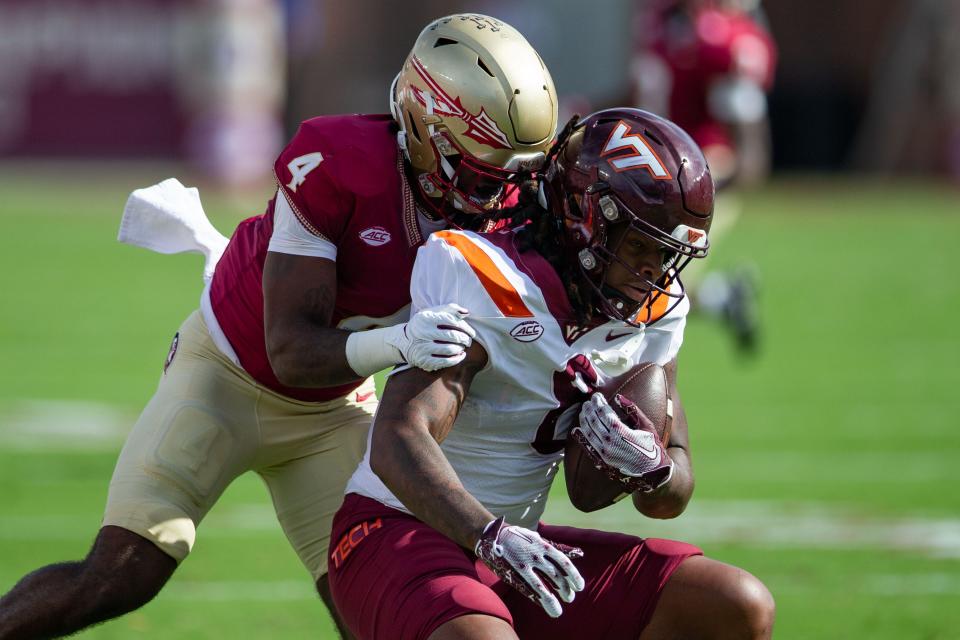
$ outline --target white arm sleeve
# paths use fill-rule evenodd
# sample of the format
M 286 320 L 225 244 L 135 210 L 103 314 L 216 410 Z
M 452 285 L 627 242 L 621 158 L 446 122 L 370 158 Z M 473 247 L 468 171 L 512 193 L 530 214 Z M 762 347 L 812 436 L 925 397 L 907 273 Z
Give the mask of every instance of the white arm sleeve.
M 460 274 L 464 264 L 462 255 L 438 236 L 432 234 L 419 249 L 412 273 L 410 290 L 411 296 L 411 318 L 419 311 L 429 307 L 455 302 L 460 303 L 464 297 L 461 288 Z
M 337 254 L 337 247 L 327 239 L 316 235 L 307 230 L 297 218 L 283 194 L 278 191 L 274 203 L 274 227 L 267 251 L 303 256 L 326 258 L 335 261 Z

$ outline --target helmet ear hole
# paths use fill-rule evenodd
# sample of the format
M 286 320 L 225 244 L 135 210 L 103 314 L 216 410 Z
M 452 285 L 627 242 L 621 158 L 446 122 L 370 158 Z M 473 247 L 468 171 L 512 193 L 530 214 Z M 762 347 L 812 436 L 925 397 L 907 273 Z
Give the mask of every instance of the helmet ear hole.
M 409 125 L 410 130 L 417 142 L 422 144 L 422 139 L 415 121 L 411 112 L 408 109 L 407 113 L 407 117 Z

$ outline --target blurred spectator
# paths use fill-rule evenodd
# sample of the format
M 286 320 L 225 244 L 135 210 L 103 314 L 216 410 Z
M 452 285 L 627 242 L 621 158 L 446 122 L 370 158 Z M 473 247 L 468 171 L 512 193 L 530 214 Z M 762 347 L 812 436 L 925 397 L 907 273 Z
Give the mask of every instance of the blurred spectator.
M 634 105 L 668 117 L 686 130 L 703 149 L 717 184 L 751 184 L 763 179 L 768 173 L 770 159 L 767 128 L 766 94 L 772 86 L 777 52 L 757 3 L 749 0 L 653 0 L 640 3 L 636 18 L 636 47 L 631 66 Z
M 635 48 L 631 64 L 632 104 L 672 119 L 690 134 L 702 148 L 722 196 L 717 199 L 711 241 L 714 247 L 739 215 L 739 205 L 730 190 L 760 183 L 769 173 L 771 158 L 766 94 L 772 86 L 777 54 L 757 0 L 640 0 L 635 16 Z M 702 274 L 700 269 L 684 274 L 701 310 L 724 319 L 741 347 L 747 350 L 754 348 L 758 329 L 755 300 L 755 277 L 750 269 L 740 268 L 728 274 Z
M 285 49 L 282 7 L 276 0 L 204 0 L 178 24 L 176 39 L 182 46 L 178 48 L 178 74 L 180 99 L 186 105 L 190 123 L 186 135 L 186 149 L 189 160 L 207 175 L 227 184 L 250 183 L 270 173 L 272 167 L 268 159 L 278 154 L 285 136 L 281 121 L 285 92 Z
M 269 175 L 284 138 L 280 118 L 285 86 L 282 16 L 279 0 L 47 0 L 0 0 L 0 153 L 2 157 L 32 158 L 53 156 L 83 158 L 124 157 L 185 158 L 213 178 L 233 184 L 247 182 Z

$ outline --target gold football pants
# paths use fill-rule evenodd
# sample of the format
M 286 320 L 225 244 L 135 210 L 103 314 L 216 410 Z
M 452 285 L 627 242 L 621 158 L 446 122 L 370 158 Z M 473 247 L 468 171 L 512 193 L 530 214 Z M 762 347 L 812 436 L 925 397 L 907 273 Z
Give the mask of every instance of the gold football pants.
M 364 454 L 367 435 L 377 403 L 372 378 L 345 397 L 322 403 L 299 402 L 262 387 L 214 346 L 201 315 L 197 310 L 181 326 L 175 352 L 153 396 L 130 433 L 112 476 L 103 524 L 119 526 L 147 538 L 180 563 L 193 548 L 199 524 L 232 480 L 250 469 L 260 475 L 268 487 L 278 519 L 290 543 L 315 579 L 326 573 L 331 521 L 342 501 L 345 485 Z

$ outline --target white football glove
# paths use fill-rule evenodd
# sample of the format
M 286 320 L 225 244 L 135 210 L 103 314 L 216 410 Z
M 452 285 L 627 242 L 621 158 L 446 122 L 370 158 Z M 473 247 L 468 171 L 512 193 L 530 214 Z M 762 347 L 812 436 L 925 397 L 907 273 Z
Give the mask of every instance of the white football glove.
M 628 416 L 632 424 L 628 426 L 616 414 L 602 394 L 594 393 L 589 400 L 583 403 L 579 416 L 579 425 L 572 430 L 571 434 L 584 448 L 595 464 L 612 478 L 623 483 L 630 493 L 637 490 L 650 493 L 670 481 L 673 471 L 673 462 L 667 454 L 651 422 L 633 402 L 618 394 L 614 399 Z
M 476 555 L 499 577 L 532 601 L 540 605 L 550 617 L 557 618 L 562 614 L 562 608 L 558 599 L 544 583 L 541 577 L 546 577 L 556 594 L 565 602 L 572 602 L 576 593 L 584 588 L 584 580 L 570 559 L 583 557 L 583 551 L 578 548 L 548 541 L 534 531 L 505 523 L 501 517 L 487 524 L 475 548 Z
M 425 309 L 416 313 L 406 324 L 403 332 L 387 342 L 399 350 L 405 362 L 427 371 L 432 371 L 459 364 L 466 356 L 466 351 L 471 345 L 476 332 L 464 319 L 469 313 L 466 309 L 455 304 L 449 304 Z
M 391 366 L 404 363 L 429 371 L 433 371 L 458 364 L 466 357 L 466 352 L 476 334 L 474 329 L 463 319 L 469 314 L 466 309 L 455 304 L 449 304 L 419 310 L 407 323 L 366 331 L 353 332 L 347 337 L 346 356 L 349 365 L 359 375 L 365 377 Z

